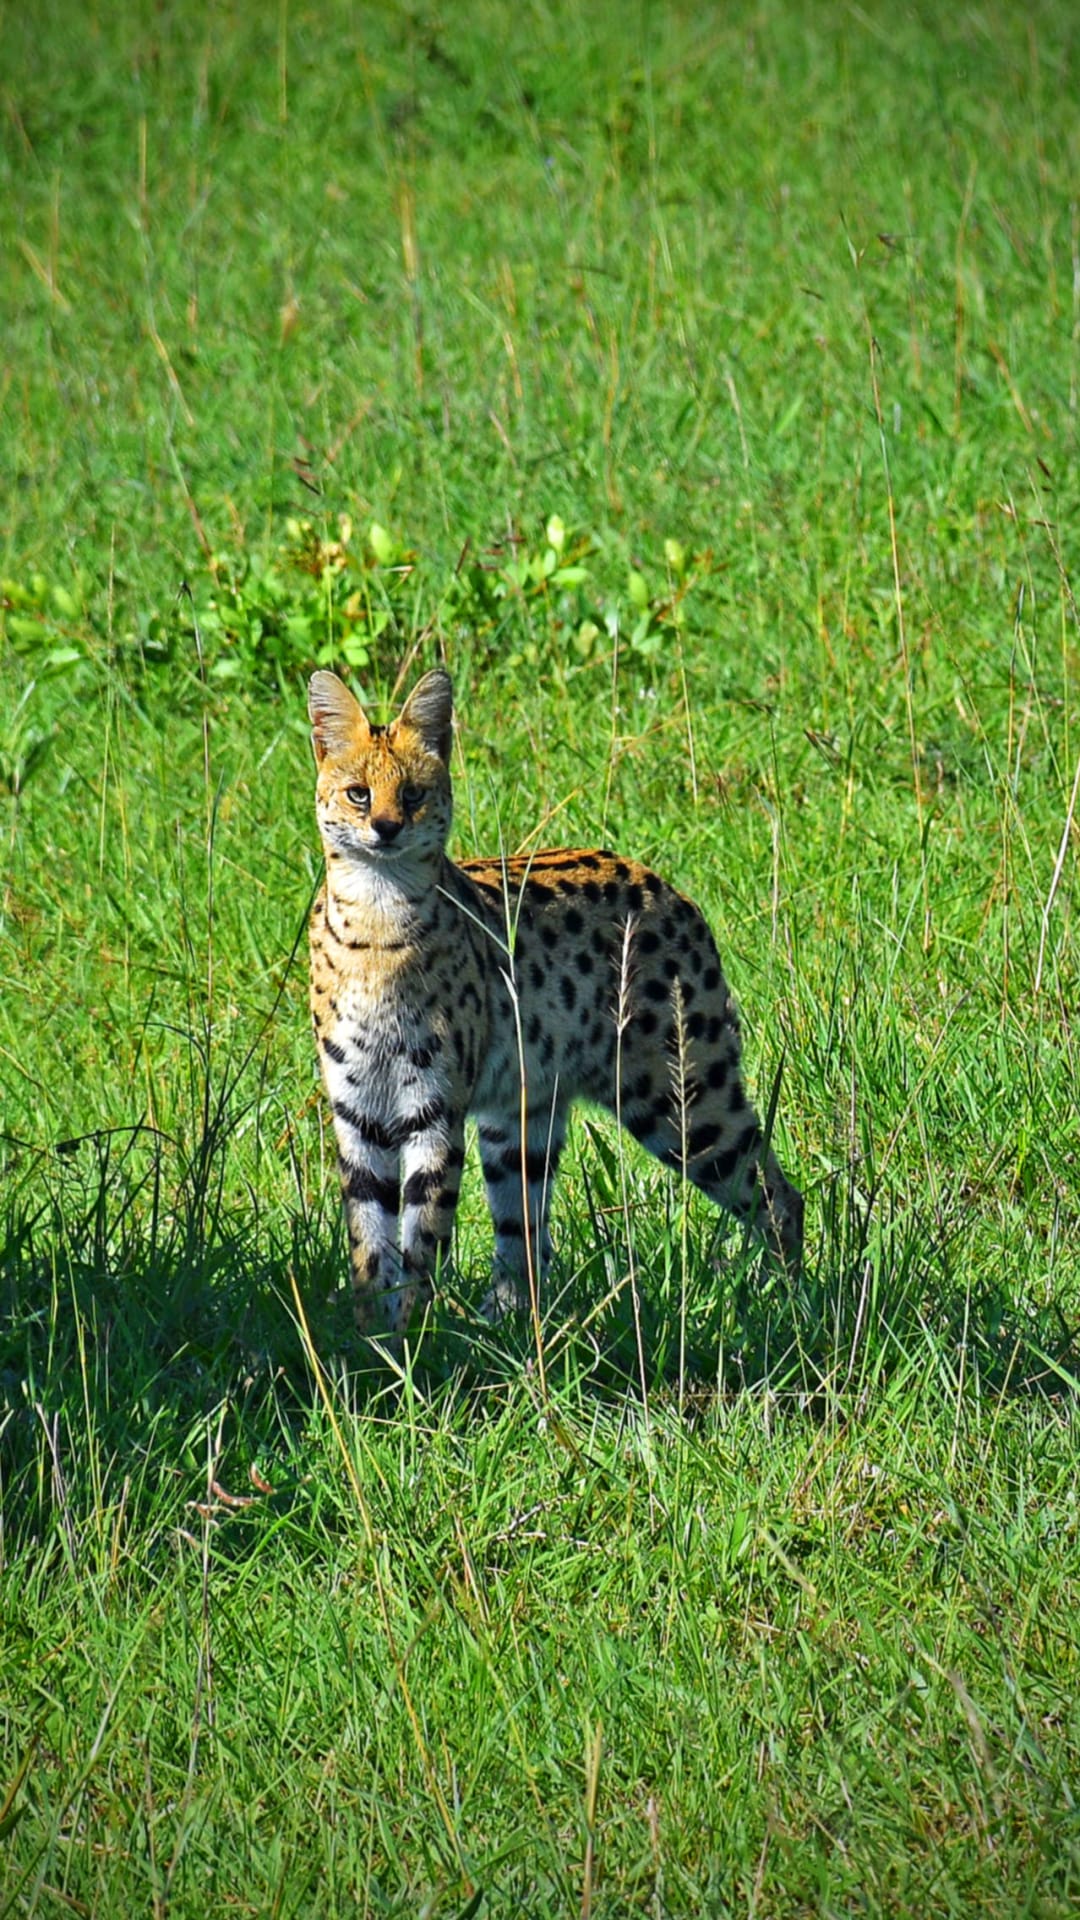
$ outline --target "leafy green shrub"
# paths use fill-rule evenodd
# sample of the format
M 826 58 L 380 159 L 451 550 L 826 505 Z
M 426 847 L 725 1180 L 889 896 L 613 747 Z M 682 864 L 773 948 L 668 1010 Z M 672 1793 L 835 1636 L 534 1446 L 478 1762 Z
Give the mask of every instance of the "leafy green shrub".
M 69 584 L 48 578 L 38 570 L 26 580 L 0 577 L 0 630 L 14 650 L 31 658 L 35 675 L 61 672 L 81 662 L 84 657 L 84 647 L 80 644 L 79 630 L 86 620 L 83 582 L 77 578 Z
M 27 581 L 0 581 L 0 613 L 7 639 L 39 676 L 75 667 L 87 659 L 95 633 L 114 659 L 164 665 L 175 657 L 178 637 L 198 646 L 210 680 L 243 685 L 294 677 L 317 665 L 366 670 L 390 647 L 403 648 L 422 624 L 418 608 L 428 608 L 428 624 L 466 634 L 504 666 L 587 663 L 615 644 L 644 660 L 660 654 L 667 635 L 682 628 L 686 596 L 714 571 L 711 554 L 690 557 L 676 538 L 664 541 L 662 564 L 651 567 L 589 530 L 568 530 L 558 514 L 548 516 L 538 537 L 517 533 L 479 553 L 467 539 L 451 576 L 436 583 L 417 553 L 374 520 L 360 533 L 343 513 L 328 530 L 300 517 L 286 520 L 283 539 L 266 553 L 253 549 L 216 553 L 169 610 L 136 610 L 132 626 L 118 634 L 91 609 L 83 582 L 66 585 L 36 573 Z
M 350 518 L 341 514 L 334 535 L 326 538 L 309 520 L 291 519 L 286 523 L 286 540 L 269 557 L 247 552 L 214 557 L 212 590 L 206 599 L 196 596 L 195 606 L 211 675 L 217 679 L 249 679 L 314 663 L 323 667 L 339 662 L 360 670 L 370 665 L 376 643 L 389 631 L 407 631 L 408 621 L 403 603 L 416 558 L 397 544 L 386 530 L 373 521 L 363 539 L 356 542 Z

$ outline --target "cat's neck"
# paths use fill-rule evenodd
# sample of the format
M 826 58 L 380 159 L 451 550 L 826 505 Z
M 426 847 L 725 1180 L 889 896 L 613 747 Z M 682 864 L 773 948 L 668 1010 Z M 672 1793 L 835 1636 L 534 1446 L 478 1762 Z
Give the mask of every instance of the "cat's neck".
M 445 853 L 421 862 L 380 858 L 361 860 L 329 850 L 326 861 L 327 893 L 338 909 L 351 917 L 360 917 L 373 929 L 383 925 L 388 933 L 413 928 L 439 900 L 450 865 Z

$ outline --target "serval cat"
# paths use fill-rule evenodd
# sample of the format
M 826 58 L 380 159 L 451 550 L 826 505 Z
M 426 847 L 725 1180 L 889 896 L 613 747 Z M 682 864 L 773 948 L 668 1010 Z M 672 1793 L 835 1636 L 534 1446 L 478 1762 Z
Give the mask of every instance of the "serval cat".
M 790 1271 L 801 1261 L 804 1202 L 768 1148 L 741 1081 L 739 1025 L 712 935 L 699 910 L 644 865 L 601 851 L 549 851 L 526 857 L 450 861 L 445 850 L 451 821 L 452 686 L 446 671 L 423 676 L 392 725 L 373 725 L 339 677 L 315 672 L 308 692 L 326 880 L 311 917 L 311 1012 L 338 1143 L 357 1323 L 364 1330 L 402 1333 L 449 1246 L 464 1157 L 466 1114 L 476 1115 L 485 1183 L 496 1236 L 493 1283 L 483 1309 L 491 1319 L 526 1303 L 529 1271 L 542 1274 L 550 1257 L 548 1210 L 571 1102 L 579 1096 L 610 1109 L 638 1140 L 756 1232 Z

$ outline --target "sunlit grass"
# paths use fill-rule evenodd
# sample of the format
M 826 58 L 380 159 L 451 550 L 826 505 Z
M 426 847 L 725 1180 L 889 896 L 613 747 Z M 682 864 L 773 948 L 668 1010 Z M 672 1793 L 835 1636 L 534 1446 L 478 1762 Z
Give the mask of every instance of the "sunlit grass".
M 5 12 L 0 407 L 9 482 L 0 551 L 0 1104 L 4 1237 L 0 1268 L 0 1912 L 498 1914 L 1067 1913 L 1075 1904 L 1077 1127 L 1075 1022 L 1077 322 L 1075 36 L 1064 8 L 939 19 L 768 6 L 708 14 L 488 7 L 439 22 L 400 12 Z M 303 684 L 314 659 L 310 578 L 289 572 L 299 520 L 329 543 L 350 523 L 366 699 L 444 657 L 458 691 L 457 849 L 598 841 L 652 861 L 708 911 L 740 1003 L 758 1104 L 779 1076 L 778 1145 L 809 1200 L 808 1267 L 796 1286 L 762 1276 L 709 1212 L 593 1115 L 578 1116 L 560 1188 L 542 1379 L 530 1329 L 476 1324 L 491 1239 L 476 1168 L 466 1173 L 454 1270 L 404 1374 L 365 1370 L 349 1325 L 336 1180 L 306 1019 L 302 929 L 318 874 Z M 553 514 L 584 581 L 539 582 Z M 270 565 L 299 624 L 255 631 Z M 630 1274 L 638 1288 L 648 1376 L 642 1393 Z

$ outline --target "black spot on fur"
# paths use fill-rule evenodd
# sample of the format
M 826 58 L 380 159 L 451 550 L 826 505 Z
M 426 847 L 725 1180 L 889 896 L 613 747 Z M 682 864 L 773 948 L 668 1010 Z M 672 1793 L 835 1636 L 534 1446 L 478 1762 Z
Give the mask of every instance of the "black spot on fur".
M 525 1156 L 525 1172 L 527 1180 L 532 1185 L 541 1184 L 553 1178 L 558 1156 L 558 1146 L 553 1140 L 550 1154 L 545 1150 L 529 1150 Z M 498 1158 L 485 1163 L 484 1170 L 487 1177 L 492 1179 L 510 1177 L 521 1179 L 521 1156 L 520 1147 L 507 1148 Z
M 713 1147 L 720 1136 L 720 1129 L 711 1123 L 704 1123 L 691 1129 L 687 1141 L 689 1155 L 695 1158 Z
M 716 1155 L 706 1168 L 702 1169 L 698 1177 L 703 1180 L 725 1182 L 730 1179 L 741 1158 L 739 1149 L 736 1145 Z
M 343 1100 L 333 1102 L 332 1111 L 367 1144 L 388 1151 L 393 1150 L 399 1143 L 397 1129 L 388 1127 L 350 1106 Z
M 342 1177 L 344 1189 L 348 1198 L 361 1203 L 376 1203 L 388 1214 L 395 1215 L 399 1212 L 400 1198 L 399 1187 L 397 1181 L 381 1179 L 368 1167 L 362 1163 L 348 1163 L 342 1162 Z
M 446 1110 L 441 1100 L 435 1099 L 428 1102 L 398 1123 L 397 1132 L 398 1137 L 397 1144 L 402 1145 L 414 1134 L 428 1131 L 442 1124 L 446 1117 Z
M 445 1110 L 440 1100 L 434 1100 L 417 1110 L 414 1114 L 388 1125 L 382 1123 L 341 1101 L 333 1102 L 333 1113 L 341 1119 L 368 1145 L 389 1152 L 397 1151 L 415 1134 L 429 1130 L 445 1119 Z
M 425 1171 L 417 1170 L 410 1174 L 406 1180 L 402 1192 L 403 1203 L 407 1206 L 420 1206 L 426 1202 L 441 1179 L 441 1170 Z
M 650 1107 L 635 1109 L 623 1114 L 623 1122 L 637 1139 L 644 1141 L 654 1139 L 670 1129 L 670 1120 L 665 1101 L 654 1101 Z

